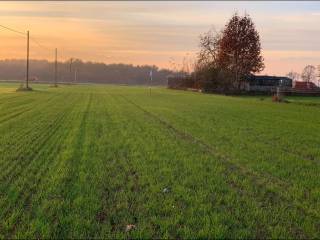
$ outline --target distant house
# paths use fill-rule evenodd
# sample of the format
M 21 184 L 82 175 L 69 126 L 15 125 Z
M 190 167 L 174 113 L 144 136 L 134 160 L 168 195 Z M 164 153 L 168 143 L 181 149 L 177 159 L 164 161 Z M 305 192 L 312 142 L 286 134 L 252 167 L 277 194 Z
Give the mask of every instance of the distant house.
M 39 80 L 37 76 L 32 76 L 31 78 L 30 76 L 30 81 L 38 82 L 37 81 Z
M 293 87 L 294 90 L 308 91 L 309 90 L 320 90 L 320 88 L 316 86 L 313 82 L 306 82 L 300 81 L 296 81 Z
M 271 92 L 276 91 L 277 87 L 281 87 L 281 89 L 291 89 L 292 87 L 292 79 L 288 78 L 289 77 L 275 76 L 266 76 L 268 75 L 261 76 L 251 75 L 251 76 L 247 78 L 245 89 L 246 91 L 261 92 Z

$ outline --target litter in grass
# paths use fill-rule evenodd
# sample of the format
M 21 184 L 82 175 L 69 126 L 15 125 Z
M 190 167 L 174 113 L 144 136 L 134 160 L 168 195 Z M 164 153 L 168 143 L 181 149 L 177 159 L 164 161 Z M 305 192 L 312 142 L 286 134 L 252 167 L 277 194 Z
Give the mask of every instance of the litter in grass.
M 169 192 L 169 188 L 164 188 L 163 191 L 163 193 L 168 193 Z
M 126 227 L 126 232 L 128 232 L 135 229 L 136 227 L 136 225 L 132 224 L 128 224 Z

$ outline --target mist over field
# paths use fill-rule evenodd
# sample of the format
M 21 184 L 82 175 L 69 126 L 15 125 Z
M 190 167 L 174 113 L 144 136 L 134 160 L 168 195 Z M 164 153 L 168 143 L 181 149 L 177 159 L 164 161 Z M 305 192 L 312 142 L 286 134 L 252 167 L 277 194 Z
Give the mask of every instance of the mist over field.
M 150 70 L 153 74 L 153 79 L 152 84 L 165 86 L 167 83 L 167 78 L 170 74 L 174 74 L 176 72 L 165 69 L 160 69 L 155 66 L 150 66 L 146 65 L 142 66 L 137 66 L 126 64 L 110 64 L 87 62 L 75 59 L 73 62 L 67 61 L 58 63 L 58 78 L 60 82 L 71 83 L 104 83 L 136 85 L 146 85 L 150 84 Z M 26 63 L 25 60 L 0 60 L 0 79 L 7 80 L 23 81 L 25 78 L 25 67 Z M 45 60 L 30 60 L 30 75 L 31 81 L 44 82 L 54 82 L 54 62 L 49 62 Z M 77 75 L 75 80 L 75 70 Z

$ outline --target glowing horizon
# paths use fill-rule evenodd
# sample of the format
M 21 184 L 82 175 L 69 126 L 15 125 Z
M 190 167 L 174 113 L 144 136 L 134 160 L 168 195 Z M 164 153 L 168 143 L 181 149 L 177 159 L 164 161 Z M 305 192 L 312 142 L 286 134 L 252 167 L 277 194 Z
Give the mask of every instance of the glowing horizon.
M 22 31 L 29 30 L 31 35 L 48 49 L 42 48 L 32 41 L 30 58 L 53 60 L 54 47 L 58 47 L 59 60 L 66 60 L 71 57 L 89 61 L 109 63 L 123 63 L 137 65 L 156 65 L 161 68 L 171 68 L 170 59 L 174 59 L 177 64 L 181 64 L 183 56 L 194 56 L 198 49 L 199 35 L 207 31 L 213 26 L 220 30 L 236 10 L 240 14 L 249 13 L 255 23 L 260 35 L 266 68 L 261 74 L 284 75 L 292 70 L 300 72 L 305 65 L 311 64 L 316 66 L 320 64 L 320 44 L 316 44 L 320 36 L 320 3 L 316 2 L 171 2 L 1 2 L 0 24 Z M 1 29 L 0 34 L 1 40 L 0 59 L 25 58 L 25 39 L 17 34 Z

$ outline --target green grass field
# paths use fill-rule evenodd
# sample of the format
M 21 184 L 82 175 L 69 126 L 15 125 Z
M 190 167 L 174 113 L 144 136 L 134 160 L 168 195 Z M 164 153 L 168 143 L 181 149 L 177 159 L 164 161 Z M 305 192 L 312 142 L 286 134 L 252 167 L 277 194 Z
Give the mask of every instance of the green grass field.
M 148 88 L 138 87 L 123 87 L 94 85 L 49 87 L 45 85 L 33 85 L 34 92 L 14 92 L 18 85 L 10 84 L 0 84 L 0 238 L 217 238 L 320 238 L 320 101 L 316 98 L 290 98 L 291 103 L 272 103 L 271 98 L 231 97 L 154 88 L 150 97 Z M 129 231 L 125 231 L 128 224 L 136 225 Z

